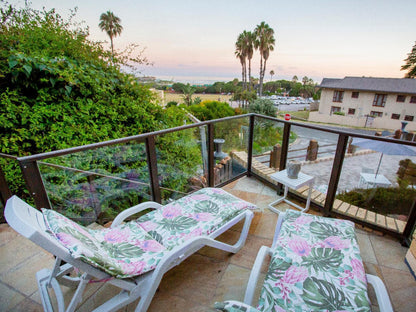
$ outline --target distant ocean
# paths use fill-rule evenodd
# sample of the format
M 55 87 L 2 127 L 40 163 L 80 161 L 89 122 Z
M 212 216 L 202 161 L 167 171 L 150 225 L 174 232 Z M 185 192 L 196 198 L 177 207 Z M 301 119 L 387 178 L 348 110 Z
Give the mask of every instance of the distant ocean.
M 171 81 L 183 83 L 188 83 L 196 85 L 212 84 L 219 81 L 224 82 L 232 81 L 234 79 L 238 77 L 218 77 L 208 76 L 204 77 L 198 76 L 173 76 L 155 75 L 156 79 L 162 80 L 166 80 Z

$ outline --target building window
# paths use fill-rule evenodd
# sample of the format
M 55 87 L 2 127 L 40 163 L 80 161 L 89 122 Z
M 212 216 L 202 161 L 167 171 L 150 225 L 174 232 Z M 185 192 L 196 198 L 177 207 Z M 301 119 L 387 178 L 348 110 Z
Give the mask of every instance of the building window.
M 333 100 L 333 102 L 342 102 L 344 93 L 344 91 L 336 91 L 338 90 L 334 91 Z
M 352 92 L 352 98 L 358 98 L 359 96 L 359 92 Z
M 386 102 L 387 96 L 386 94 L 376 94 L 374 98 L 373 105 L 373 106 L 384 107 Z
M 397 102 L 405 102 L 406 96 L 404 95 L 398 95 L 396 101 Z
M 411 96 L 410 101 L 410 103 L 416 103 L 416 96 Z
M 349 108 L 348 111 L 348 115 L 355 115 L 355 112 L 356 110 L 352 108 Z
M 371 116 L 376 117 L 381 117 L 383 116 L 383 112 L 375 111 L 371 111 L 370 114 Z
M 391 116 L 391 119 L 394 119 L 399 120 L 400 118 L 400 114 L 395 114 L 394 112 Z
M 341 107 L 335 106 L 331 106 L 331 114 L 334 113 L 338 113 L 336 112 L 340 113 L 341 111 Z
M 414 120 L 414 116 L 409 115 L 405 115 L 404 120 L 407 121 L 413 121 Z

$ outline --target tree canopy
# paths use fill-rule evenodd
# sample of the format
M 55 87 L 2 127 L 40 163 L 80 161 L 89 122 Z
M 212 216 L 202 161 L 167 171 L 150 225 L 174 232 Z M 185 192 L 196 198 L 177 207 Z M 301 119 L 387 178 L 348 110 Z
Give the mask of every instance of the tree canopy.
M 114 56 L 99 43 L 88 40 L 88 28 L 83 28 L 72 22 L 75 12 L 66 21 L 54 10 L 35 10 L 27 6 L 20 9 L 10 5 L 4 5 L 1 9 L 0 56 L 1 81 L 0 86 L 0 151 L 9 155 L 22 156 L 103 141 L 182 125 L 185 114 L 176 108 L 170 108 L 171 112 L 167 115 L 157 103 L 153 93 L 146 87 L 139 85 L 134 77 L 122 72 L 121 68 L 127 59 L 122 57 Z M 4 159 L 0 159 L 8 181 L 16 185 L 14 176 L 19 170 L 4 163 Z M 12 189 L 13 193 L 19 193 L 16 189 Z
M 401 67 L 401 70 L 407 70 L 407 72 L 405 76 L 405 78 L 416 78 L 416 42 L 411 51 L 408 55 L 408 56 L 404 61 L 407 63 Z
M 107 13 L 102 13 L 100 17 L 100 21 L 99 26 L 101 30 L 106 32 L 110 38 L 111 48 L 112 53 L 114 56 L 114 51 L 113 38 L 121 34 L 123 28 L 120 23 L 121 23 L 121 19 L 119 17 L 115 16 L 113 12 L 109 11 L 105 12 Z

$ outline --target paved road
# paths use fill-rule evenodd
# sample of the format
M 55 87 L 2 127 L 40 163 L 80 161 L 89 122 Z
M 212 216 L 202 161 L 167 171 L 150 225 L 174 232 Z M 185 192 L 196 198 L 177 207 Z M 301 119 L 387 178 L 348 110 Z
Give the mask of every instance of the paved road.
M 338 138 L 337 134 L 295 126 L 291 126 L 291 130 L 297 134 L 297 140 L 289 146 L 289 151 L 288 158 L 305 161 L 306 149 L 311 139 L 317 140 L 320 147 L 318 157 L 321 158 L 331 156 L 335 156 L 335 151 Z M 363 168 L 369 168 L 376 172 L 381 155 L 379 152 L 345 158 L 341 173 L 338 191 L 344 191 L 351 190 L 357 187 Z M 315 189 L 324 190 L 329 182 L 333 164 L 333 160 L 329 160 L 313 164 L 302 165 L 302 172 L 309 174 L 315 177 Z M 400 160 L 408 158 L 416 163 L 416 157 L 388 155 L 383 155 L 379 173 L 383 175 L 391 182 L 393 186 L 397 186 L 397 172 Z M 338 127 L 327 127 L 333 129 L 347 130 L 359 134 L 368 134 L 372 135 L 376 132 L 374 130 L 350 129 Z M 263 156 L 257 160 L 265 162 L 268 166 L 269 156 Z M 302 148 L 305 148 L 301 151 L 295 151 Z

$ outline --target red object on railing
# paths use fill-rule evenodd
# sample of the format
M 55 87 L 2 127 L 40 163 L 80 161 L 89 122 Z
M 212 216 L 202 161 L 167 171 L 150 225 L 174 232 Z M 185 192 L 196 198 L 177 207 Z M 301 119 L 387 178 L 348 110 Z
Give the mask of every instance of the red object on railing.
M 287 121 L 291 119 L 291 115 L 289 114 L 285 114 L 284 119 Z

